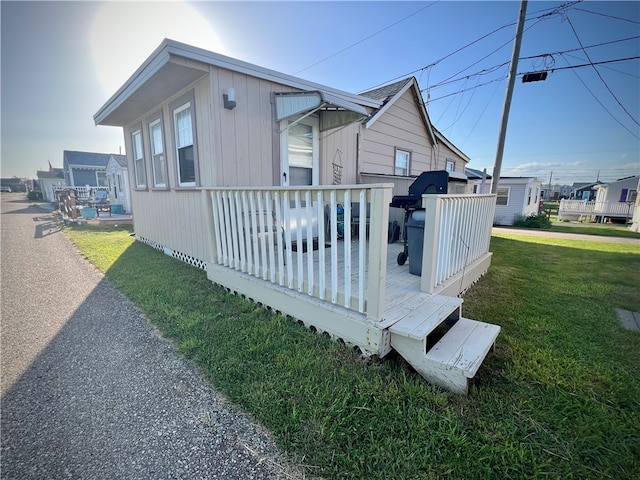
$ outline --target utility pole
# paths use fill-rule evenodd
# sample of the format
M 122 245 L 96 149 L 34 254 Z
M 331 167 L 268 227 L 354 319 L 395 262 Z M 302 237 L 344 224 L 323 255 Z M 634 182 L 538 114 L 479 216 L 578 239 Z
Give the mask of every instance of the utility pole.
M 551 198 L 552 194 L 552 177 L 553 173 L 551 170 L 549 181 L 549 199 Z
M 527 5 L 527 0 L 521 0 L 520 11 L 512 55 L 507 88 L 503 109 L 500 129 L 496 156 L 493 173 L 491 189 L 491 193 L 497 193 L 498 186 L 501 170 L 508 119 L 513 92 L 517 71 L 517 67 L 525 21 Z

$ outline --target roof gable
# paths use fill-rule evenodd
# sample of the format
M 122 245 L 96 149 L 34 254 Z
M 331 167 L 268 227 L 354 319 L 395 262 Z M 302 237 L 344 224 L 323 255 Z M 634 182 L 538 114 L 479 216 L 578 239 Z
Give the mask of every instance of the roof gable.
M 391 84 L 368 91 L 360 94 L 381 101 L 382 103 L 381 107 L 374 111 L 369 118 L 365 122 L 366 127 L 369 128 L 393 105 L 408 91 L 410 90 L 417 107 L 432 145 L 436 145 L 436 137 L 426 107 L 424 103 L 415 77 L 410 77 Z M 455 152 L 460 152 L 456 148 Z M 465 154 L 463 157 L 468 158 Z

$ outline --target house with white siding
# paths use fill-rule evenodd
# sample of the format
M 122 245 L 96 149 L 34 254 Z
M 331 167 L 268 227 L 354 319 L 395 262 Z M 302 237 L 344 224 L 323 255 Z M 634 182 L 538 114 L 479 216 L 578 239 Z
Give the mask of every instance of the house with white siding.
M 410 361 L 427 380 L 463 394 L 499 333 L 499 327 L 462 317 L 460 295 L 489 268 L 491 255 L 488 250 L 495 195 L 425 195 L 422 200 L 430 227 L 425 237 L 420 278 L 410 275 L 405 267 L 388 262 L 398 254 L 386 246 L 390 202 L 394 194 L 404 194 L 419 172 L 448 169 L 452 177 L 463 177 L 468 158 L 432 126 L 415 77 L 362 94 L 349 93 L 171 40 L 165 40 L 93 117 L 96 125 L 123 126 L 136 239 L 207 271 L 209 279 L 357 347 L 365 354 L 385 355 L 394 348 Z M 447 319 L 454 325 L 433 350 L 426 351 L 427 337 Z M 368 221 L 354 224 L 355 207 L 371 213 Z
M 511 226 L 517 218 L 526 217 L 539 213 L 540 203 L 542 199 L 542 180 L 534 177 L 500 177 L 498 184 L 494 221 L 494 225 Z M 474 192 L 479 193 L 488 193 L 491 189 L 492 177 L 485 172 L 467 168 L 466 172 Z
M 121 205 L 121 209 L 122 213 L 132 213 L 131 206 L 127 159 L 125 155 L 121 155 L 111 154 L 105 169 L 107 179 L 109 194 L 109 200 L 112 205 Z

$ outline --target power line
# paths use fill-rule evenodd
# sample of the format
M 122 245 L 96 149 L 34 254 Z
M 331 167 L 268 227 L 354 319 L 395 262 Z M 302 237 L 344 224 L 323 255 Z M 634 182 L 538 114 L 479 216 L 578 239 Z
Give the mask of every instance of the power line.
M 551 70 L 552 72 L 564 70 L 588 67 L 591 67 L 595 65 L 600 65 L 640 59 L 640 56 L 635 56 L 633 57 L 629 57 L 618 59 L 607 60 L 598 62 L 594 62 L 577 65 L 569 65 L 565 67 L 555 67 Z M 506 75 L 501 77 L 494 79 L 478 85 L 464 89 L 438 97 L 429 99 L 429 103 L 461 93 L 506 79 Z M 521 72 L 516 75 L 521 76 L 525 74 L 525 72 Z M 429 89 L 427 88 L 421 90 L 422 93 Z
M 610 18 L 617 20 L 624 21 L 635 24 L 640 24 L 640 22 L 634 20 L 613 16 L 614 15 L 605 14 L 588 10 L 581 8 L 576 8 L 575 10 L 581 11 L 592 14 Z
M 475 76 L 488 74 L 510 63 L 507 61 L 498 65 L 481 70 L 473 74 L 466 75 L 459 78 L 448 80 L 444 80 L 428 87 L 427 89 L 430 90 L 437 88 L 470 78 Z M 559 55 L 580 50 L 583 48 L 574 48 L 566 50 L 550 53 L 521 57 L 518 60 L 526 60 L 549 57 L 553 57 L 555 55 Z M 640 35 L 636 36 L 595 44 L 584 47 L 586 49 L 609 45 L 626 41 L 635 40 L 640 38 Z M 553 70 L 555 69 L 547 66 L 546 70 Z
M 591 65 L 599 78 L 605 87 L 628 116 L 633 120 L 636 125 L 640 126 L 640 123 L 631 114 L 621 102 L 608 85 L 598 70 L 593 63 L 588 53 L 584 47 L 568 15 L 567 14 L 566 18 L 576 38 L 588 60 Z
M 440 1 L 436 0 L 430 4 L 393 23 L 374 33 L 369 35 L 354 43 L 308 66 L 294 73 L 294 75 L 297 75 L 304 71 L 309 69 L 334 57 L 358 45 L 406 20 L 429 8 Z
M 640 137 L 633 132 L 628 128 L 619 120 L 609 110 L 597 97 L 586 84 L 578 74 L 574 70 L 574 73 L 583 85 L 591 95 L 601 106 L 613 119 L 633 136 L 640 141 Z M 566 59 L 564 60 L 569 63 Z M 564 55 L 562 58 L 564 59 Z

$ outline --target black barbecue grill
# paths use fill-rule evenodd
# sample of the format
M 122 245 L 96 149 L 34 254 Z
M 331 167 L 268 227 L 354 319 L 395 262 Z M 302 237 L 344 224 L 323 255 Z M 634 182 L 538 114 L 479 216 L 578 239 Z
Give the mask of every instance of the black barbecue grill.
M 391 207 L 402 208 L 405 210 L 403 230 L 403 236 L 404 250 L 398 254 L 397 263 L 403 266 L 408 258 L 408 249 L 406 225 L 410 215 L 413 211 L 422 210 L 422 195 L 427 194 L 444 194 L 448 193 L 448 187 L 449 173 L 446 171 L 431 171 L 421 173 L 410 186 L 408 190 L 408 195 L 397 195 L 392 198 Z

